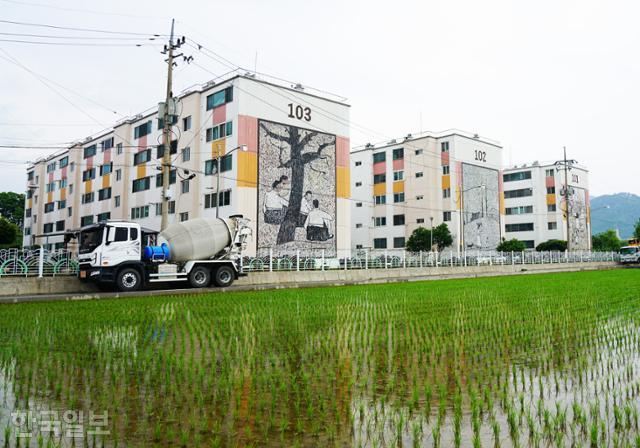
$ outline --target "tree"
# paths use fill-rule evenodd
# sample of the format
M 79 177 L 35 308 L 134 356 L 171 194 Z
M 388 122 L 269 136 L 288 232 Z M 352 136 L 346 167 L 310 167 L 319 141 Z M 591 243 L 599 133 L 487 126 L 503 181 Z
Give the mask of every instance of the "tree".
M 635 224 L 634 231 L 634 236 L 636 239 L 640 239 L 640 217 Z
M 0 192 L 0 215 L 21 228 L 23 220 L 24 214 L 25 195 L 12 192 Z
M 604 232 L 597 234 L 592 237 L 592 247 L 594 251 L 611 251 L 618 252 L 623 242 L 619 239 L 615 230 L 611 229 Z
M 432 229 L 427 229 L 423 227 L 417 227 L 407 241 L 406 245 L 406 249 L 411 252 L 427 251 L 431 251 L 432 232 L 433 234 L 433 244 L 436 245 L 439 251 L 452 244 L 453 240 L 447 225 L 443 223 Z
M 523 252 L 526 248 L 524 242 L 514 238 L 515 239 L 507 240 L 503 239 L 503 240 L 496 248 L 497 251 L 504 252 Z
M 545 242 L 541 243 L 536 246 L 536 251 L 566 251 L 567 247 L 567 242 L 563 240 L 552 239 Z
M 290 153 L 288 162 L 283 160 L 283 148 L 280 149 L 279 159 L 280 163 L 279 168 L 291 168 L 291 190 L 289 198 L 289 204 L 283 221 L 279 229 L 277 237 L 277 244 L 283 244 L 289 242 L 294 241 L 296 229 L 300 213 L 300 207 L 303 197 L 305 170 L 305 166 L 316 160 L 328 157 L 322 153 L 326 148 L 335 145 L 335 141 L 319 143 L 315 152 L 303 152 L 306 146 L 316 137 L 323 134 L 311 131 L 305 131 L 304 135 L 300 134 L 300 129 L 294 126 L 285 126 L 289 136 L 284 136 L 274 132 L 267 127 L 265 123 L 261 123 L 262 130 L 270 137 L 274 139 L 286 142 L 290 147 Z
M 21 233 L 17 225 L 13 224 L 8 220 L 0 216 L 0 247 L 4 248 L 15 247 L 19 245 L 17 240 Z

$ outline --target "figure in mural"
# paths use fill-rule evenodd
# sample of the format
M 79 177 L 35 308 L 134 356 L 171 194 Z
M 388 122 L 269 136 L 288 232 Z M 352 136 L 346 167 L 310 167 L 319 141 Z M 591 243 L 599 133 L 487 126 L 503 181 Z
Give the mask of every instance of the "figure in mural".
M 329 214 L 319 209 L 319 200 L 314 198 L 312 202 L 313 208 L 309 213 L 304 224 L 307 235 L 307 240 L 312 241 L 326 241 L 334 237 L 330 234 L 330 230 L 333 219 Z
M 569 196 L 569 225 L 570 229 L 569 242 L 571 250 L 586 250 L 588 246 L 587 207 L 587 197 L 586 190 L 576 187 L 570 187 Z
M 270 224 L 280 224 L 283 222 L 289 203 L 287 199 L 283 197 L 283 178 L 276 180 L 272 183 L 272 188 L 266 195 L 263 208 L 264 218 L 264 222 Z
M 313 194 L 310 190 L 306 191 L 300 207 L 300 211 L 298 223 L 298 227 L 303 227 L 306 221 L 309 214 L 314 208 L 313 203 Z

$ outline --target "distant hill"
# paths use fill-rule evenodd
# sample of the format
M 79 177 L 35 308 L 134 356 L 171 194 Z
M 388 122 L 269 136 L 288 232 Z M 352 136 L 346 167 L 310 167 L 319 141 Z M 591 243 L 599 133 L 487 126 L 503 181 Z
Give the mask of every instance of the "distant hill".
M 592 233 L 595 234 L 611 229 L 618 229 L 621 238 L 625 239 L 632 236 L 635 222 L 640 218 L 640 196 L 630 193 L 618 193 L 616 194 L 599 196 L 590 198 L 591 212 Z

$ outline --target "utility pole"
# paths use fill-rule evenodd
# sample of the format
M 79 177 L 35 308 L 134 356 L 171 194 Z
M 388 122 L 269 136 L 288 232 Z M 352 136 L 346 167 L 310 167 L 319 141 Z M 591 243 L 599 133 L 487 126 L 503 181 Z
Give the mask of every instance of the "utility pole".
M 162 185 L 162 203 L 161 230 L 163 230 L 168 226 L 169 203 L 170 196 L 169 192 L 171 164 L 171 127 L 172 117 L 169 112 L 170 106 L 173 100 L 172 89 L 173 56 L 174 46 L 173 38 L 174 34 L 174 19 L 172 19 L 171 30 L 168 48 L 166 47 L 168 54 L 168 58 L 167 62 L 168 66 L 166 92 L 166 97 L 164 106 L 163 123 L 163 147 L 162 176 L 163 180 Z
M 555 162 L 556 170 L 564 169 L 564 190 L 562 191 L 565 201 L 565 216 L 566 222 L 567 244 L 567 251 L 571 250 L 570 243 L 570 200 L 569 202 L 570 194 L 570 189 L 568 181 L 568 173 L 572 168 L 573 164 L 577 164 L 577 161 L 572 159 L 567 159 L 566 150 L 566 146 L 562 148 L 564 152 L 563 156 L 563 160 L 557 161 Z

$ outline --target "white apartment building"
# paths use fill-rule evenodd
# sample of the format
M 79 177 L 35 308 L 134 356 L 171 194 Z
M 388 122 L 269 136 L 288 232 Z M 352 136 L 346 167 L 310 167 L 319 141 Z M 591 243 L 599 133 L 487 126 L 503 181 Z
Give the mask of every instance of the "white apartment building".
M 247 255 L 290 254 L 335 256 L 338 251 L 350 248 L 349 106 L 341 100 L 305 87 L 276 84 L 245 73 L 186 91 L 179 95 L 179 114 L 172 117 L 174 139 L 170 149 L 175 168 L 170 175 L 171 200 L 169 204 L 170 222 L 200 217 L 215 217 L 217 208 L 221 218 L 240 213 L 251 220 L 254 236 Z M 64 233 L 101 220 L 135 220 L 145 227 L 160 231 L 162 177 L 160 165 L 164 149 L 162 144 L 162 123 L 156 111 L 126 119 L 100 135 L 87 138 L 66 149 L 35 162 L 27 170 L 27 197 L 25 206 L 24 246 L 40 244 L 50 249 L 63 247 Z M 315 207 L 328 215 L 320 232 L 309 232 L 305 218 Z M 220 157 L 220 190 L 217 192 L 218 157 Z
M 530 165 L 517 166 L 504 170 L 503 176 L 505 212 L 505 238 L 510 239 L 514 238 L 523 241 L 528 248 L 535 248 L 538 244 L 552 239 L 567 240 L 567 230 L 565 213 L 566 203 L 564 195 L 565 181 L 565 173 L 563 167 L 558 170 L 554 164 L 544 165 L 535 162 Z M 567 175 L 569 186 L 569 231 L 571 236 L 568 241 L 570 250 L 587 250 L 591 248 L 591 230 L 589 206 L 589 185 L 588 172 L 585 168 L 574 165 Z
M 367 145 L 351 151 L 351 221 L 353 226 L 351 239 L 352 249 L 385 249 L 391 252 L 402 250 L 412 232 L 418 227 L 436 226 L 444 222 L 448 225 L 454 240 L 451 250 L 490 250 L 495 248 L 503 236 L 502 209 L 502 148 L 497 142 L 460 132 L 446 132 L 436 135 L 424 134 L 391 141 L 381 145 Z

